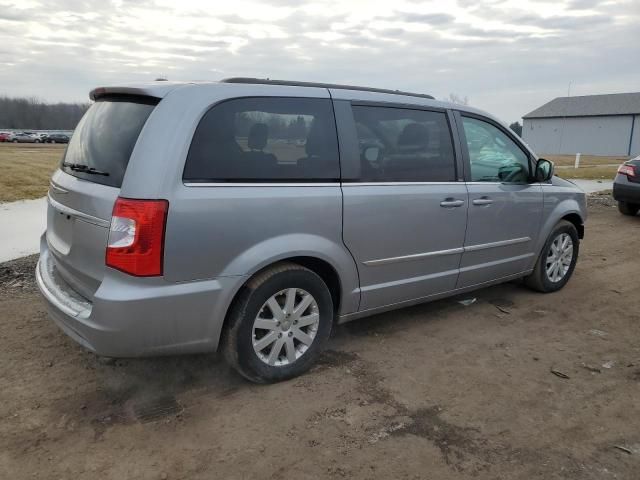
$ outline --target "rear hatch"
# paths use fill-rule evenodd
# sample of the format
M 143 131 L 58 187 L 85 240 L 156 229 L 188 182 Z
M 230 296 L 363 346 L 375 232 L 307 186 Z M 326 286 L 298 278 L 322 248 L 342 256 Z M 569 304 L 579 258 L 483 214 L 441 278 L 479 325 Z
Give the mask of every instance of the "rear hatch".
M 92 105 L 76 127 L 62 160 L 59 170 L 53 175 L 50 186 L 46 238 L 57 272 L 72 288 L 85 297 L 91 299 L 101 282 L 105 272 L 105 255 L 112 210 L 120 190 L 130 157 L 143 127 L 159 99 L 152 97 L 128 95 L 107 95 L 99 99 Z

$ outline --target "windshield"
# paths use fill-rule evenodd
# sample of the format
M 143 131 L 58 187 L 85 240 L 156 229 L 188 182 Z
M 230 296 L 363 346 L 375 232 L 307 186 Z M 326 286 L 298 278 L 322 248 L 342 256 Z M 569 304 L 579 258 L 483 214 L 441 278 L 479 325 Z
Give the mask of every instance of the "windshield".
M 141 130 L 159 99 L 148 97 L 121 97 L 106 97 L 99 100 L 90 107 L 78 124 L 69 143 L 60 168 L 72 175 L 93 182 L 120 188 L 132 152 Z M 100 175 L 92 174 L 87 170 L 96 170 L 104 173 Z

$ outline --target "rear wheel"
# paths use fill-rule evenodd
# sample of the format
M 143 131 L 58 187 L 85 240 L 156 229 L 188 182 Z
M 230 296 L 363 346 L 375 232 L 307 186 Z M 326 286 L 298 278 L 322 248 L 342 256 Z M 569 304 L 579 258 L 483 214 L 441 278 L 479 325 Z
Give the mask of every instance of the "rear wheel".
M 638 211 L 640 211 L 640 204 L 639 204 L 620 201 L 618 203 L 618 208 L 621 213 L 625 215 L 633 216 L 637 215 Z
M 277 382 L 300 375 L 312 366 L 330 335 L 334 313 L 331 295 L 324 281 L 312 271 L 294 263 L 281 263 L 259 274 L 248 282 L 238 296 L 229 314 L 223 338 L 223 349 L 228 362 L 241 374 L 249 380 L 259 383 Z
M 545 293 L 557 291 L 564 287 L 570 278 L 575 268 L 579 251 L 579 237 L 575 226 L 569 221 L 561 220 L 554 228 L 547 240 L 537 261 L 533 273 L 525 278 L 525 284 L 535 290 Z

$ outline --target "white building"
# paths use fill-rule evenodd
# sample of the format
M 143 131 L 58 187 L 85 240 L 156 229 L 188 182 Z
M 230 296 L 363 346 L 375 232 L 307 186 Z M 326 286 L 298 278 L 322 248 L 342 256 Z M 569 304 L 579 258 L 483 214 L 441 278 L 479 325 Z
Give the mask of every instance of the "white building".
M 634 156 L 640 154 L 640 93 L 630 93 L 564 97 L 556 98 L 524 116 L 522 137 L 538 154 L 573 154 L 578 153 L 596 155 L 619 156 Z

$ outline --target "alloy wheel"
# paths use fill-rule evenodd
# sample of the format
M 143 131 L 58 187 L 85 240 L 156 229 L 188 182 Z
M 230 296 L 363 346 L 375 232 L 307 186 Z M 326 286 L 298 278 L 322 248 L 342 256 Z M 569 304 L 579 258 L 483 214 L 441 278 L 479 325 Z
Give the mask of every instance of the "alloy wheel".
M 569 270 L 573 259 L 573 241 L 570 235 L 566 233 L 560 233 L 553 241 L 550 246 L 546 260 L 545 266 L 546 274 L 550 281 L 555 283 L 559 282 L 565 277 Z
M 297 288 L 289 288 L 280 291 L 273 295 L 264 303 L 254 321 L 252 332 L 252 343 L 255 353 L 261 361 L 271 366 L 287 366 L 299 359 L 309 348 L 313 342 L 318 330 L 320 315 L 318 304 L 313 296 L 307 291 Z

